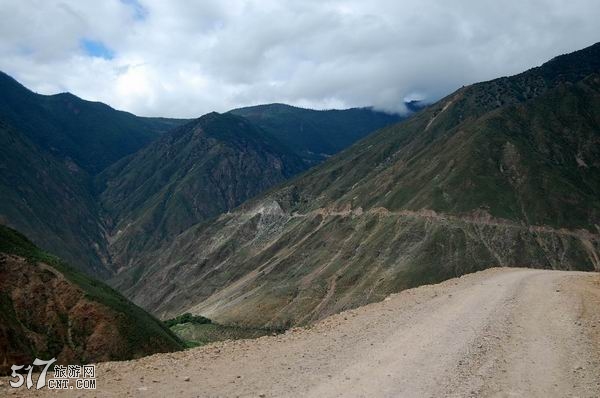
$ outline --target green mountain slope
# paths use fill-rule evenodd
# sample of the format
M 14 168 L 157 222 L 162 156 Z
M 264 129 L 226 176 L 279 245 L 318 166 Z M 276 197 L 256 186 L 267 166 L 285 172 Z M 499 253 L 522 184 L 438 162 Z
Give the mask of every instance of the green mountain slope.
M 318 164 L 328 157 L 338 152 L 374 131 L 403 119 L 401 116 L 374 111 L 368 108 L 355 108 L 343 110 L 328 110 L 320 111 L 300 108 L 282 104 L 268 104 L 236 109 L 229 112 L 244 117 L 270 134 L 295 151 L 295 153 L 311 164 Z
M 161 317 L 183 312 L 201 314 L 219 322 L 263 326 L 282 326 L 307 323 L 342 310 L 384 298 L 388 293 L 493 266 L 522 266 L 559 269 L 600 270 L 600 43 L 581 51 L 558 58 L 522 74 L 465 87 L 404 122 L 382 129 L 303 175 L 209 223 L 197 225 L 182 233 L 172 244 L 139 261 L 143 277 L 122 286 L 129 297 Z
M 156 138 L 162 133 L 180 125 L 184 120 L 156 118 L 142 118 L 126 112 L 116 110 L 102 103 L 86 101 L 68 93 L 46 96 L 32 92 L 4 73 L 0 72 L 0 117 L 20 131 L 41 148 L 50 152 L 62 159 L 69 159 L 91 174 L 95 174 L 121 158 L 138 150 Z
M 49 248 L 74 265 L 90 274 L 106 277 L 111 274 L 103 230 L 98 215 L 98 207 L 91 191 L 87 173 L 76 166 L 72 167 L 41 149 L 22 134 L 0 119 L 0 222 L 28 234 L 39 245 L 45 248 Z
M 55 257 L 40 250 L 22 235 L 0 224 L 0 374 L 8 374 L 11 364 L 30 364 L 36 357 L 44 359 L 57 358 L 59 364 L 87 363 L 101 361 L 130 359 L 154 353 L 178 350 L 183 348 L 182 342 L 163 324 L 110 288 L 100 282 L 93 280 L 74 270 Z
M 241 117 L 230 114 L 210 113 L 173 131 L 129 158 L 112 166 L 98 177 L 101 193 L 101 200 L 111 227 L 110 245 L 113 259 L 118 265 L 125 266 L 145 251 L 161 245 L 192 225 L 230 210 L 246 200 L 287 179 L 306 168 L 302 160 L 277 141 Z

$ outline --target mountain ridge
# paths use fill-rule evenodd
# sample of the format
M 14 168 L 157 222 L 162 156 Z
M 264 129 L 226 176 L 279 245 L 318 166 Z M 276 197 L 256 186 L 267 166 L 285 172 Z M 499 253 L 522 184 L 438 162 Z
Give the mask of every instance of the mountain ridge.
M 62 93 L 48 96 L 35 93 L 0 71 L 0 139 L 2 156 L 0 160 L 0 190 L 2 197 L 0 204 L 0 221 L 23 232 L 39 245 L 56 253 L 81 270 L 91 275 L 106 278 L 114 272 L 105 240 L 105 227 L 101 218 L 92 179 L 94 175 L 109 164 L 141 148 L 170 128 L 183 121 L 173 119 L 141 118 L 129 113 L 116 110 L 105 104 L 83 100 L 70 93 Z
M 52 151 L 58 157 L 72 160 L 89 173 L 96 174 L 109 164 L 141 148 L 164 132 L 184 122 L 180 119 L 150 118 L 139 117 L 128 112 L 117 110 L 104 103 L 84 100 L 68 92 L 51 95 L 36 94 L 8 75 L 0 71 L 0 114 L 5 120 L 28 136 L 31 140 L 42 148 Z
M 376 111 L 369 107 L 344 109 L 318 110 L 308 109 L 280 103 L 271 103 L 234 109 L 228 112 L 244 117 L 276 138 L 312 166 L 317 164 L 376 130 L 404 119 L 409 115 L 390 114 L 383 112 Z
M 137 153 L 118 162 L 96 177 L 96 190 L 100 192 L 101 204 L 104 210 L 111 258 L 119 269 L 127 268 L 142 253 L 164 245 L 178 234 L 195 223 L 202 222 L 234 208 L 246 200 L 267 190 L 304 171 L 322 159 L 307 159 L 289 139 L 292 130 L 284 130 L 284 140 L 272 130 L 267 131 L 245 116 L 240 116 L 233 112 L 220 113 L 211 112 L 170 132 Z M 348 115 L 348 111 L 331 111 L 312 111 L 280 104 L 276 105 L 291 114 L 320 112 L 321 118 L 329 123 L 321 132 L 330 130 Z M 359 117 L 365 122 L 354 129 L 365 135 L 369 126 L 396 119 L 366 111 Z M 266 110 L 261 114 L 272 114 L 272 105 L 253 107 Z M 313 139 L 320 142 L 325 139 L 318 133 Z M 347 140 L 352 141 L 352 136 L 348 135 Z

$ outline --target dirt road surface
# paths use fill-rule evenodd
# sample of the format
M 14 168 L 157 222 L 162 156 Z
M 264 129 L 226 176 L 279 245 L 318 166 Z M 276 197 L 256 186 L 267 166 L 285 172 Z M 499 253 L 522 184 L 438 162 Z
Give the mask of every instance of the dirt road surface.
M 283 335 L 219 343 L 178 353 L 160 354 L 134 361 L 105 363 L 97 365 L 97 391 L 41 391 L 11 390 L 5 378 L 0 389 L 15 395 L 121 397 L 125 396 L 190 397 L 533 397 L 600 397 L 600 279 L 599 274 L 505 268 L 487 270 L 438 284 L 409 290 L 389 297 L 384 301 L 332 316 L 307 329 L 294 329 Z

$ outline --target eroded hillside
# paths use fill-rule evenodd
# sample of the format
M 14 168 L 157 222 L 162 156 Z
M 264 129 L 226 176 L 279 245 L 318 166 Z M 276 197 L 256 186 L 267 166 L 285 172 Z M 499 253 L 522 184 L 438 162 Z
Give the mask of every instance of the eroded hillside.
M 600 112 L 592 111 L 600 108 L 600 44 L 559 58 L 522 74 L 463 88 L 404 122 L 381 130 L 304 175 L 214 221 L 192 227 L 164 249 L 141 258 L 130 270 L 121 274 L 119 286 L 137 302 L 161 316 L 190 311 L 223 322 L 278 326 L 308 323 L 331 313 L 381 299 L 391 292 L 493 266 L 511 265 L 560 269 L 599 270 L 600 178 Z
M 74 270 L 55 257 L 40 250 L 19 233 L 0 224 L 0 374 L 8 374 L 11 364 L 31 364 L 36 357 L 45 359 L 56 358 L 59 364 L 87 363 L 112 360 L 125 360 L 155 353 L 183 349 L 183 344 L 167 327 L 103 283 L 93 280 Z

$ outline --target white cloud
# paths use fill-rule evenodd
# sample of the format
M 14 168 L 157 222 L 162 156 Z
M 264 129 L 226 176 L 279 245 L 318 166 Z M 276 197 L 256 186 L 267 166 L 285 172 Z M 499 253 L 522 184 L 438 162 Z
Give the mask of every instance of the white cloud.
M 483 0 L 443 2 L 431 0 L 411 1 L 377 0 L 297 1 L 251 0 L 214 1 L 110 0 L 103 1 L 81 0 L 3 0 L 0 14 L 0 68 L 34 90 L 48 94 L 66 90 L 87 99 L 103 101 L 115 107 L 143 115 L 194 117 L 213 110 L 224 111 L 239 106 L 271 102 L 282 102 L 317 108 L 373 105 L 385 110 L 399 110 L 404 98 L 418 96 L 434 100 L 465 84 L 519 72 L 560 54 L 587 46 L 600 39 L 600 2 L 593 0 L 525 0 L 511 3 Z M 115 53 L 111 60 L 87 55 L 81 44 L 83 39 L 98 41 Z

